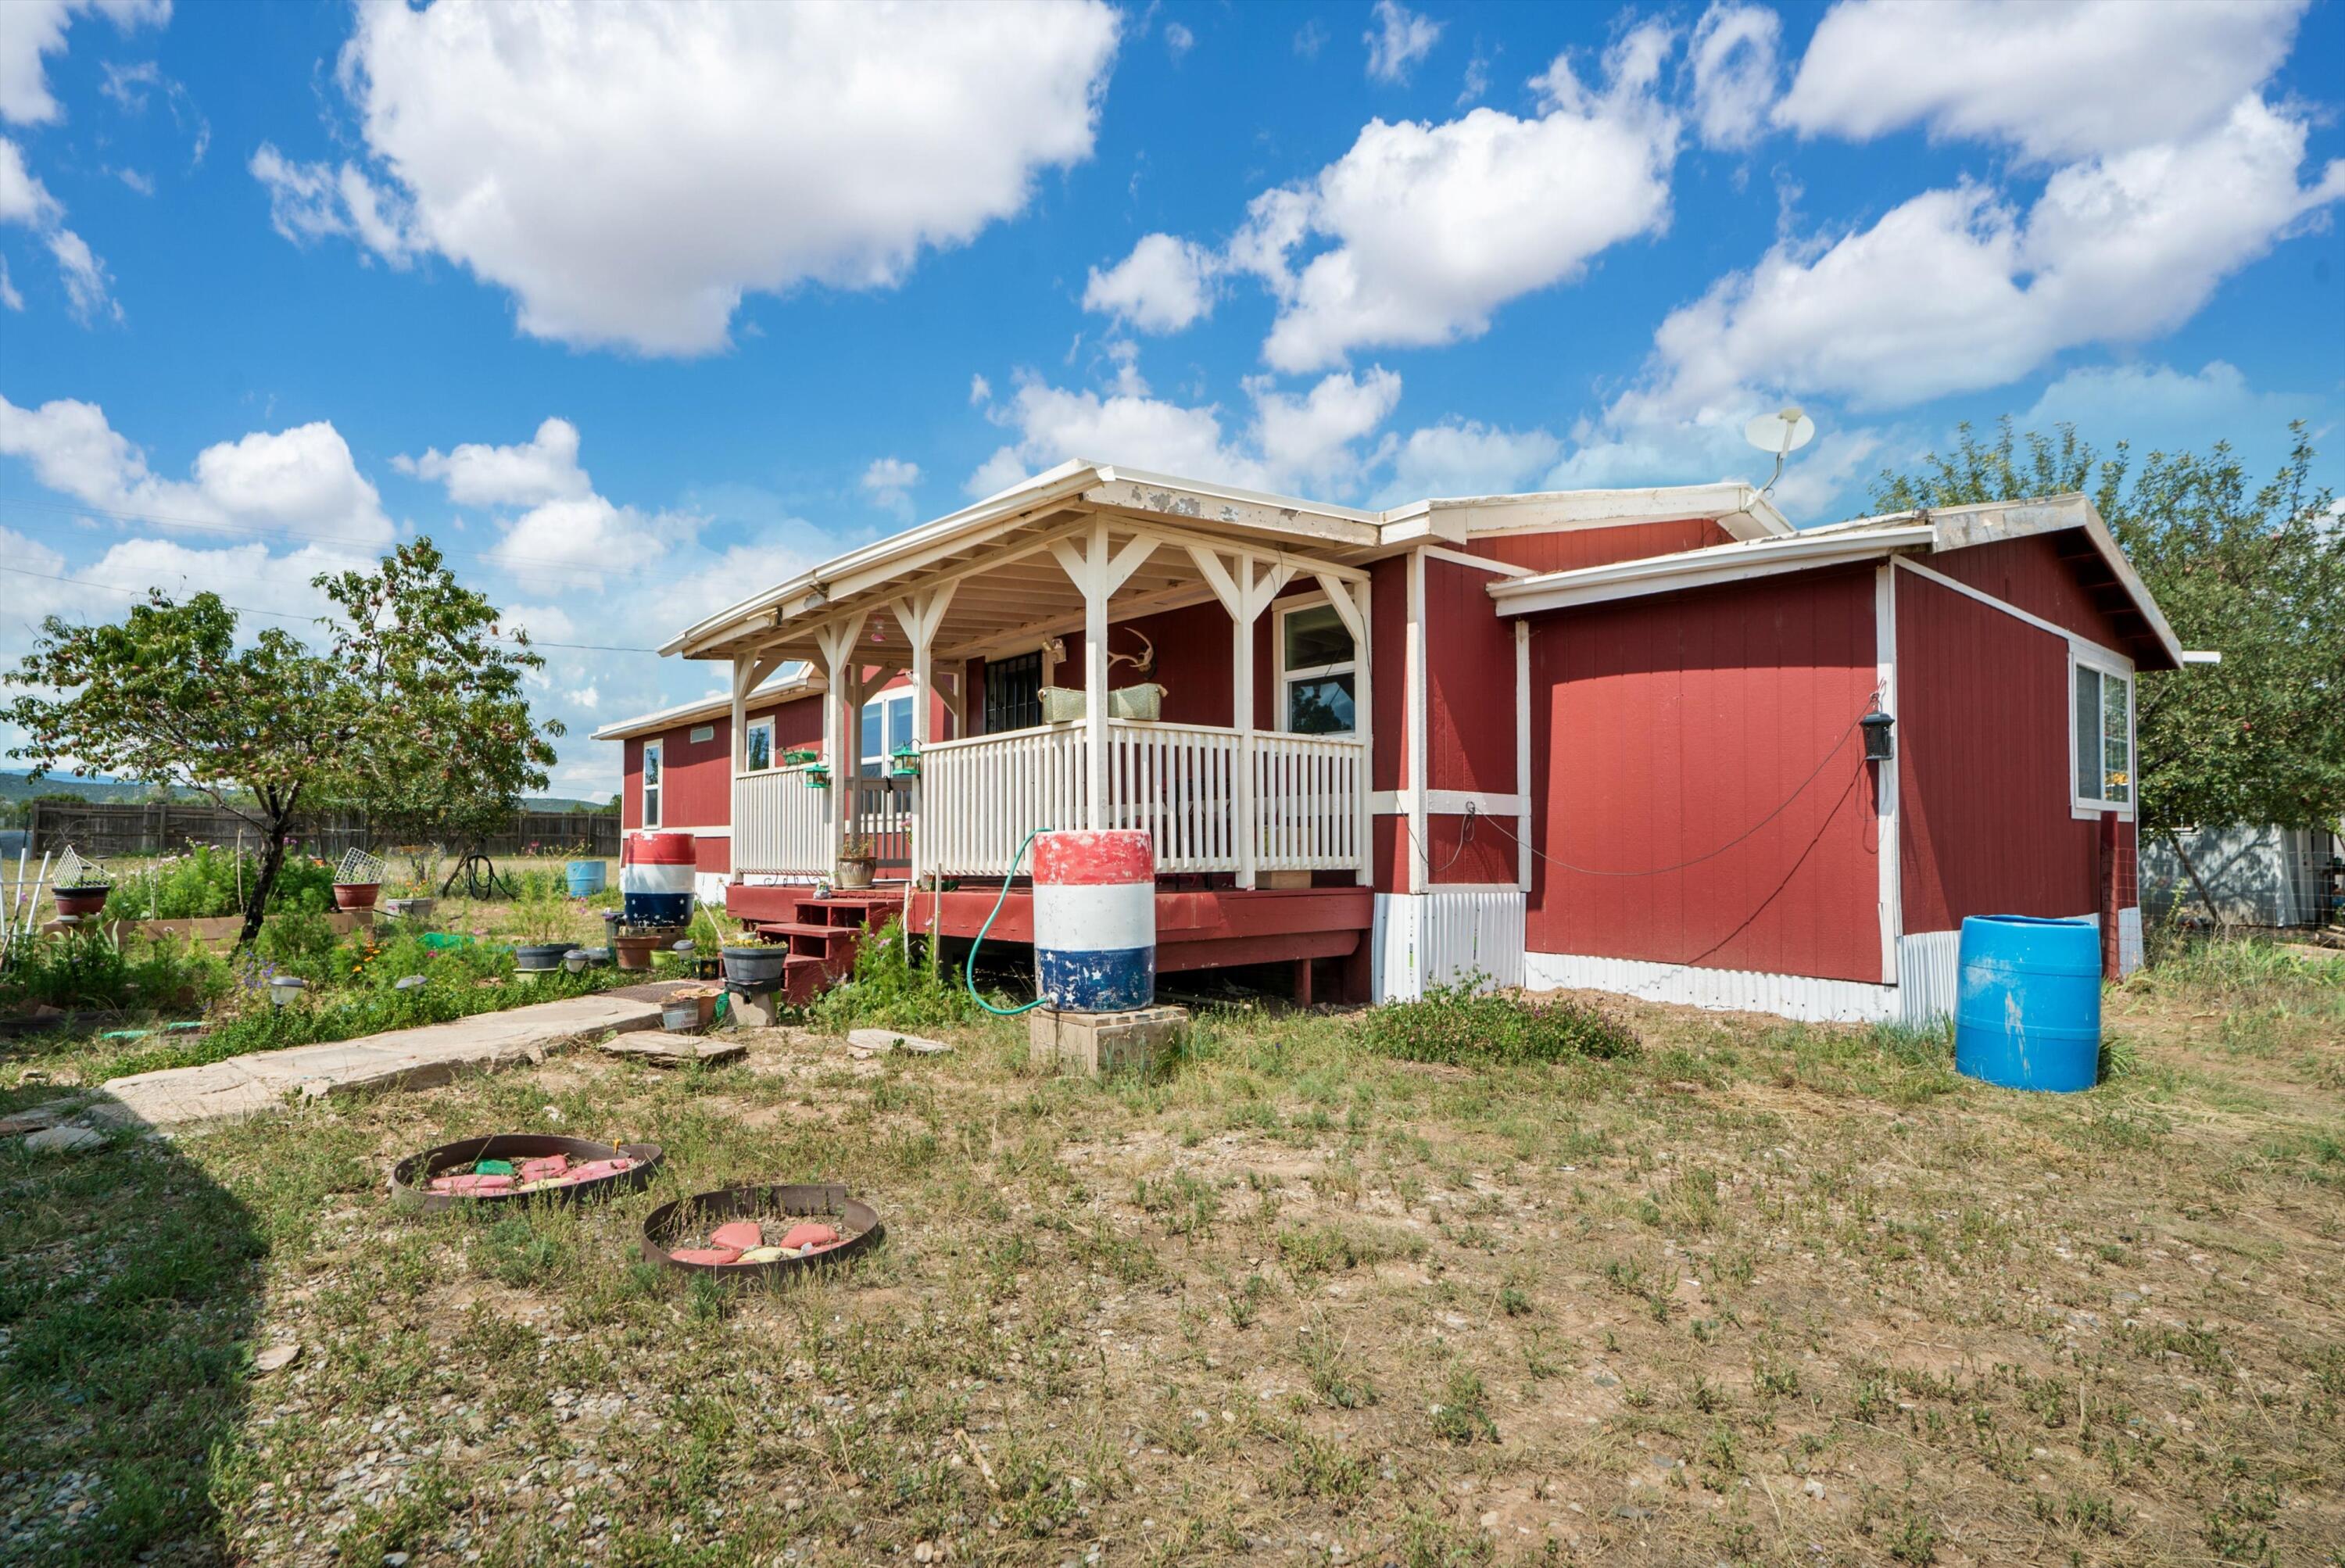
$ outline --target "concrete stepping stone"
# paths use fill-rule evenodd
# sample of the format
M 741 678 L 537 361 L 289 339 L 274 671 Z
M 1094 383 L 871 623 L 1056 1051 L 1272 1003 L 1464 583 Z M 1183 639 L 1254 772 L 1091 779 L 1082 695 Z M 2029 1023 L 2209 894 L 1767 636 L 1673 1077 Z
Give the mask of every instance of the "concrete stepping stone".
M 31 1151 L 52 1153 L 79 1152 L 103 1145 L 107 1140 L 103 1133 L 86 1126 L 61 1125 L 33 1133 L 25 1138 L 23 1147 Z
M 924 1037 L 875 1028 L 851 1030 L 848 1037 L 850 1050 L 859 1054 L 878 1054 L 899 1050 L 914 1054 L 929 1055 L 949 1054 L 954 1049 L 949 1044 Z
M 641 1060 L 662 1067 L 693 1063 L 716 1064 L 733 1060 L 746 1055 L 746 1043 L 728 1036 L 698 1037 L 650 1029 L 617 1035 L 598 1044 L 597 1049 L 609 1055 Z

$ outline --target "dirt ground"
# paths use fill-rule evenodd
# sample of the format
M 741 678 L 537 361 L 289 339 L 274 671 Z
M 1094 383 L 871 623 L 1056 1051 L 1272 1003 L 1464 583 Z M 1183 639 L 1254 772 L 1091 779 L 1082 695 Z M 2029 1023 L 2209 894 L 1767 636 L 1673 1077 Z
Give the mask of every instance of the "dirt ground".
M 1033 1072 L 1015 1025 L 949 1030 L 950 1056 L 853 1058 L 840 1040 L 759 1031 L 743 1064 L 670 1073 L 574 1051 L 534 1070 L 299 1114 L 180 1143 L 131 1142 L 75 1159 L 0 1155 L 0 1560 L 391 1563 L 2333 1563 L 2345 1549 L 2345 967 L 2255 950 L 2183 958 L 2110 993 L 2111 1082 L 2082 1096 L 2020 1096 L 1956 1077 L 1941 1039 L 1588 998 L 1642 1039 L 1634 1058 L 1467 1069 L 1373 1055 L 1345 1016 L 1233 1008 L 1202 1017 L 1186 1056 L 1154 1081 L 1087 1082 Z M 836 1275 L 747 1294 L 682 1285 L 639 1261 L 639 1225 L 656 1203 L 738 1181 L 844 1180 L 882 1212 L 885 1243 Z M 402 1214 L 384 1189 L 389 1164 L 428 1145 L 496 1129 L 658 1140 L 668 1160 L 654 1189 L 605 1205 L 498 1218 Z

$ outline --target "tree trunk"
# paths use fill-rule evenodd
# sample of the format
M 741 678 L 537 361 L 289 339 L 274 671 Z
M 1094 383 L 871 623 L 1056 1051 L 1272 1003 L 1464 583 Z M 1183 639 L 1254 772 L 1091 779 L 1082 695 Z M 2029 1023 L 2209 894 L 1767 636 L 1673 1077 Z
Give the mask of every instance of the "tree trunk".
M 284 860 L 290 825 L 287 820 L 274 820 L 263 846 L 259 871 L 244 909 L 244 922 L 238 940 L 239 947 L 249 947 L 256 941 L 261 930 L 268 903 Z
M 2178 834 L 2169 829 L 2163 835 L 2207 910 L 2211 923 L 2219 933 L 2226 923 L 2213 895 L 2183 847 Z

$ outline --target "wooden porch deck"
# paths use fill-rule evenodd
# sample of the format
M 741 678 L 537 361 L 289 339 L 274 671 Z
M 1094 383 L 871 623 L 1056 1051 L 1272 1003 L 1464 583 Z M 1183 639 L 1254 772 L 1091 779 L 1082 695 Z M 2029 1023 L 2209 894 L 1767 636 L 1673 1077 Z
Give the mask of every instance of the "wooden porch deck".
M 1155 894 L 1158 972 L 1165 973 L 1277 963 L 1292 965 L 1296 1001 L 1366 999 L 1374 899 L 1370 888 L 1159 890 Z M 726 911 L 771 940 L 787 942 L 808 997 L 851 964 L 853 941 L 892 916 L 908 914 L 912 930 L 949 940 L 973 940 L 994 908 L 999 887 L 932 892 L 885 887 L 818 899 L 807 886 L 736 884 L 727 888 Z M 988 943 L 1030 944 L 1033 930 L 1031 888 L 1013 886 L 987 937 Z

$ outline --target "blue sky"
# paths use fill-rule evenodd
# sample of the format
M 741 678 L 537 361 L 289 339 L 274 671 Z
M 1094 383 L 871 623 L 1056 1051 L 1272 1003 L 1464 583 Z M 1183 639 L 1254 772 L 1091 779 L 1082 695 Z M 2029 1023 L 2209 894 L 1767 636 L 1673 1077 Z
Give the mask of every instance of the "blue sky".
M 1476 5 L 778 7 L 179 6 L 147 0 L 14 0 L 0 8 L 0 657 L 13 664 L 45 614 L 109 617 L 150 583 L 299 618 L 316 611 L 309 576 L 426 532 L 552 648 L 540 704 L 569 723 L 556 790 L 609 789 L 617 749 L 584 738 L 597 723 L 713 689 L 717 672 L 632 651 L 811 562 L 1074 454 L 1369 504 L 1469 491 L 1695 482 L 1764 471 L 1736 433 L 1749 415 L 1795 399 L 1822 426 L 1778 494 L 1802 523 L 1855 514 L 1877 470 L 1947 443 L 1958 420 L 2073 421 L 2100 444 L 2234 446 L 2268 472 L 2297 416 L 2345 455 L 2345 132 L 2338 117 L 2345 10 L 2297 4 Z

